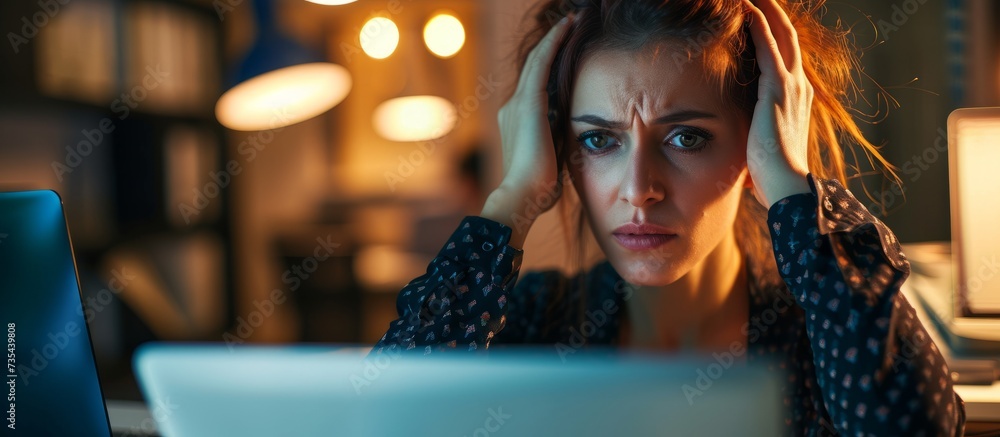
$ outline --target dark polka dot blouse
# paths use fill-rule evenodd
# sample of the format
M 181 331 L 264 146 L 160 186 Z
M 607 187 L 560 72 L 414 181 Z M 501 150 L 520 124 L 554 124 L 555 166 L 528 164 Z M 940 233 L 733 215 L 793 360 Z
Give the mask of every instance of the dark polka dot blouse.
M 760 358 L 782 373 L 788 435 L 896 436 L 901 435 L 961 435 L 965 422 L 964 402 L 953 390 L 949 369 L 908 302 L 898 290 L 909 274 L 909 265 L 894 234 L 837 181 L 810 177 L 811 193 L 796 194 L 780 200 L 769 209 L 767 217 L 776 264 L 785 285 L 751 288 L 746 358 L 751 362 Z M 370 356 L 401 350 L 428 354 L 448 350 L 482 350 L 502 344 L 586 344 L 614 346 L 618 340 L 621 320 L 630 288 L 606 261 L 570 279 L 556 270 L 528 272 L 518 279 L 523 252 L 508 245 L 512 229 L 483 217 L 467 216 L 423 274 L 404 287 L 397 298 L 398 317 L 373 349 Z M 603 323 L 580 324 L 570 307 L 579 281 L 587 281 L 586 311 L 608 315 Z M 571 298 L 558 300 L 565 310 L 548 305 L 557 291 Z

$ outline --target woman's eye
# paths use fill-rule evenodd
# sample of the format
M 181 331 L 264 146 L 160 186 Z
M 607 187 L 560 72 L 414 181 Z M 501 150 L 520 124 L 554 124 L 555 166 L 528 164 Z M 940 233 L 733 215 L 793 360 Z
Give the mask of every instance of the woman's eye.
M 611 136 L 603 133 L 595 132 L 589 132 L 583 134 L 578 137 L 578 141 L 584 146 L 589 149 L 596 150 L 602 150 L 614 146 L 616 140 Z
M 683 131 L 674 135 L 667 140 L 669 144 L 680 149 L 695 149 L 701 146 L 704 142 L 708 140 L 708 135 L 689 131 Z

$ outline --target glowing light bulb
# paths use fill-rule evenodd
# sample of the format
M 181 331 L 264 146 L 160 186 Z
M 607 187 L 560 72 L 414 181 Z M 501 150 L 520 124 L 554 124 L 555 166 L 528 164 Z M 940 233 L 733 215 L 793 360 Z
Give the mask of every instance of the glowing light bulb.
M 464 28 L 460 20 L 454 16 L 449 14 L 438 14 L 429 20 L 425 25 L 423 34 L 425 43 L 429 50 L 437 56 L 443 58 L 448 58 L 453 56 L 463 47 L 465 40 L 465 33 Z
M 352 80 L 346 68 L 333 63 L 309 63 L 284 68 L 257 76 L 243 82 L 226 92 L 218 101 L 216 107 L 216 118 L 225 126 L 233 130 L 250 131 L 273 129 L 290 125 L 315 117 L 340 103 L 348 94 L 352 86 Z
M 457 122 L 457 110 L 451 102 L 443 98 L 435 96 L 424 95 L 395 98 L 382 103 L 375 110 L 373 116 L 373 124 L 376 131 L 382 137 L 390 140 L 403 142 L 412 141 L 424 141 L 439 138 L 450 132 L 455 126 Z
M 361 46 L 364 52 L 374 59 L 384 59 L 391 55 L 396 49 L 399 43 L 400 34 L 397 26 L 392 20 L 382 17 L 376 17 L 367 21 L 363 26 L 359 35 Z
M 352 3 L 358 0 L 307 0 L 307 1 L 318 4 L 325 5 L 342 5 Z

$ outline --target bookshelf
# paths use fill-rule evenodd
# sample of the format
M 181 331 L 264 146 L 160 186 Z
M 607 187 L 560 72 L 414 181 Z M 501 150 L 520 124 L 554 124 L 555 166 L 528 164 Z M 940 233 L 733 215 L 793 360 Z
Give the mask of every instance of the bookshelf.
M 222 23 L 210 2 L 170 0 L 75 0 L 71 2 L 40 1 L 0 3 L 0 28 L 10 31 L 0 52 L 0 187 L 7 189 L 46 188 L 63 195 L 80 272 L 84 300 L 99 295 L 117 271 L 140 272 L 140 277 L 93 319 L 92 330 L 100 368 L 110 397 L 135 398 L 139 395 L 131 378 L 131 351 L 140 343 L 150 340 L 217 340 L 233 316 L 232 243 L 228 187 L 212 178 L 228 160 L 224 129 L 215 120 L 213 109 L 221 90 L 224 65 Z M 174 302 L 175 314 L 159 302 Z

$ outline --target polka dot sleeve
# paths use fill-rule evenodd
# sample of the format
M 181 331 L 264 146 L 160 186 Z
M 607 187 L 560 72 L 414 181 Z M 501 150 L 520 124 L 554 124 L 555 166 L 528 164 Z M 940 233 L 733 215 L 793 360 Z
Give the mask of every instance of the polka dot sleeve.
M 954 392 L 945 361 L 899 289 L 909 274 L 909 265 L 893 233 L 836 180 L 817 179 L 808 175 L 812 192 L 789 196 L 772 205 L 768 212 L 768 222 L 778 269 L 797 303 L 806 312 L 806 330 L 826 410 L 841 435 L 961 435 L 965 420 L 964 402 Z
M 407 284 L 397 297 L 397 311 L 399 318 L 391 322 L 388 331 L 374 347 L 370 356 L 388 352 L 415 350 L 425 353 L 452 349 L 469 350 L 485 349 L 496 334 L 505 326 L 508 294 L 516 281 L 524 252 L 509 245 L 512 230 L 505 225 L 482 217 L 466 216 L 428 267 L 426 273 Z

